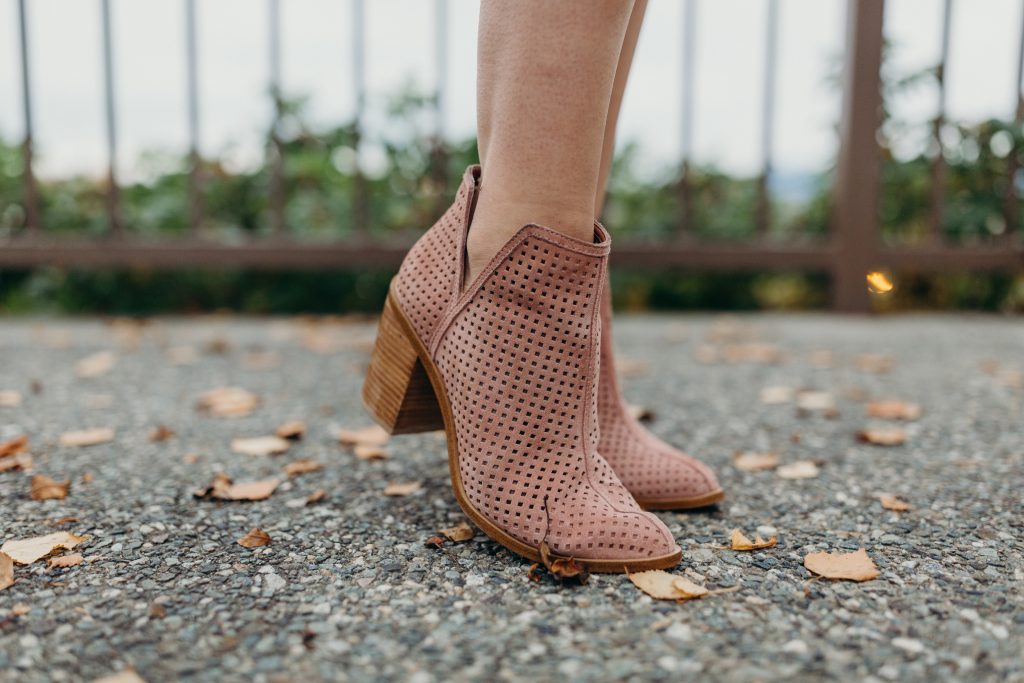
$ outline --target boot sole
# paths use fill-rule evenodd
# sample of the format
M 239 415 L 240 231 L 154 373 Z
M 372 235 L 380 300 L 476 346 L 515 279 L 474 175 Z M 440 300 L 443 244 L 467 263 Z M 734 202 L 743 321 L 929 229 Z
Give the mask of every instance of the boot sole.
M 712 506 L 724 500 L 725 494 L 721 488 L 716 490 L 699 496 L 672 500 L 640 499 L 636 499 L 638 504 L 645 510 L 685 510 L 702 508 Z
M 499 528 L 473 507 L 463 487 L 458 461 L 458 449 L 453 417 L 441 377 L 428 352 L 397 303 L 392 282 L 380 321 L 375 345 L 362 391 L 363 403 L 376 421 L 391 434 L 405 434 L 444 429 L 447 437 L 449 470 L 457 502 L 468 517 L 489 537 L 511 551 L 536 563 L 541 561 L 539 548 L 523 543 Z M 678 550 L 672 554 L 650 558 L 629 560 L 613 559 L 575 559 L 591 572 L 608 573 L 627 573 L 673 567 L 681 561 L 682 551 Z

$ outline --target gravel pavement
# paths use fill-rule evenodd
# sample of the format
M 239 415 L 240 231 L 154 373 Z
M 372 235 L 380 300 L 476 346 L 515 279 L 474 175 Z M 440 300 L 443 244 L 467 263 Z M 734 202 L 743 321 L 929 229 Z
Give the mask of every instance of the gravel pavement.
M 0 389 L 19 392 L 21 405 L 0 407 L 0 442 L 27 433 L 36 473 L 73 481 L 66 500 L 31 500 L 28 472 L 0 472 L 0 542 L 66 530 L 91 537 L 77 548 L 86 561 L 69 569 L 48 568 L 45 560 L 15 570 L 16 584 L 0 592 L 0 681 L 88 681 L 132 667 L 147 681 L 417 681 L 778 681 L 1024 681 L 1024 324 L 1020 319 L 920 316 L 877 318 L 766 315 L 735 318 L 705 316 L 623 317 L 616 326 L 628 397 L 654 410 L 653 430 L 713 465 L 729 497 L 718 509 L 661 514 L 685 551 L 679 571 L 713 588 L 738 587 L 738 591 L 679 604 L 648 599 L 623 576 L 596 575 L 584 587 L 529 580 L 528 564 L 483 536 L 439 550 L 424 546 L 425 539 L 463 519 L 449 486 L 443 436 L 428 434 L 393 438 L 387 460 L 361 461 L 334 439 L 336 429 L 370 425 L 358 395 L 374 325 L 366 321 L 264 320 L 224 317 L 126 322 L 45 318 L 0 321 Z M 883 422 L 865 417 L 864 398 L 913 400 L 924 408 L 921 419 L 906 423 L 907 443 L 887 448 L 856 441 L 857 430 Z M 866 583 L 814 581 L 801 562 L 809 551 L 854 551 L 865 547 L 882 574 Z M 241 481 L 281 476 L 283 483 L 263 502 L 214 502 L 192 497 L 220 471 Z M 307 437 L 281 456 L 232 453 L 232 438 L 265 435 L 290 418 L 307 422 Z M 199 393 L 220 386 L 242 386 L 262 399 L 249 416 L 220 419 L 195 410 Z M 771 471 L 741 471 L 732 465 L 736 451 L 777 451 L 784 463 L 805 459 L 821 464 L 816 478 L 787 481 Z M 793 403 L 765 404 L 760 391 L 773 386 L 817 389 L 834 395 L 838 415 L 802 414 Z M 733 527 L 779 534 L 776 548 L 744 554 L 721 549 Z M 115 441 L 80 449 L 59 446 L 60 434 L 85 427 L 114 427 Z M 114 352 L 115 366 L 94 378 L 77 377 L 75 363 L 105 348 Z M 234 542 L 255 526 L 270 534 L 271 545 L 247 550 Z M 325 468 L 287 480 L 282 465 L 306 457 Z M 884 511 L 875 496 L 879 491 L 899 495 L 914 507 L 908 512 Z M 386 483 L 420 481 L 423 488 L 405 497 L 383 496 Z M 176 435 L 154 443 L 149 434 L 162 423 Z M 307 507 L 305 498 L 320 488 L 325 500 Z

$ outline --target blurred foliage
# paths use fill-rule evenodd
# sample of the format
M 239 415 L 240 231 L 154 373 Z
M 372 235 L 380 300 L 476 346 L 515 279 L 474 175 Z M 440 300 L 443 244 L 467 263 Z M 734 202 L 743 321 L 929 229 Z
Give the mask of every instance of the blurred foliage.
M 387 126 L 362 140 L 354 123 L 323 129 L 308 124 L 303 100 L 282 102 L 282 118 L 267 136 L 265 162 L 249 169 L 230 162 L 232 150 L 202 161 L 202 237 L 235 244 L 270 231 L 269 189 L 279 142 L 286 197 L 285 221 L 291 234 L 303 242 L 351 239 L 356 230 L 354 217 L 365 211 L 367 233 L 377 238 L 411 241 L 443 211 L 465 167 L 477 159 L 475 139 L 438 144 L 429 131 L 434 100 L 408 89 L 385 102 Z M 226 309 L 255 313 L 374 311 L 382 303 L 390 273 L 373 270 L 318 272 L 179 271 L 70 271 L 44 267 L 30 271 L 0 271 L 0 311 L 98 312 L 128 314 Z M 1003 207 L 1011 165 L 1024 166 L 1022 131 L 1010 122 L 992 120 L 970 125 L 947 124 L 942 130 L 946 197 L 941 232 L 952 241 L 980 243 L 1022 226 L 1005 226 Z M 625 269 L 614 276 L 617 304 L 628 308 L 745 310 L 822 308 L 828 305 L 828 277 L 812 273 L 690 273 L 673 270 Z M 653 179 L 639 161 L 639 148 L 629 143 L 615 159 L 604 218 L 618 240 L 658 241 L 673 238 L 681 213 L 681 168 L 664 169 Z M 893 118 L 887 110 L 879 137 L 883 154 L 881 212 L 885 241 L 912 244 L 927 240 L 932 166 L 938 146 L 924 144 L 916 155 L 896 154 L 892 147 L 921 129 Z M 179 238 L 188 230 L 188 158 L 151 152 L 137 162 L 133 181 L 120 189 L 124 221 L 131 231 L 150 238 Z M 899 273 L 896 292 L 878 301 L 881 310 L 920 308 L 974 308 L 988 310 L 1024 310 L 1024 275 L 983 274 L 934 276 Z M 730 176 L 708 165 L 690 167 L 689 187 L 695 236 L 712 241 L 741 241 L 753 238 L 758 178 Z M 42 223 L 50 233 L 99 237 L 105 232 L 105 182 L 78 176 L 40 184 Z M 830 221 L 832 168 L 814 178 L 815 191 L 807 202 L 772 201 L 772 240 L 810 243 L 826 235 Z M 18 233 L 23 226 L 20 148 L 0 140 L 0 239 Z M 934 82 L 933 70 L 902 79 L 886 76 L 887 99 Z M 356 204 L 361 183 L 365 204 Z

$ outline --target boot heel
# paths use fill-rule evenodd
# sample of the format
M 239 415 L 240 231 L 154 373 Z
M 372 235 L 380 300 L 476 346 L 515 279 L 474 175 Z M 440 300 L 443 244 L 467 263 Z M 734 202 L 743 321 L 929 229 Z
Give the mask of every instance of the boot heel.
M 416 348 L 400 317 L 401 313 L 389 294 L 381 316 L 375 345 L 362 390 L 364 404 L 377 421 L 391 434 L 414 433 L 444 429 L 444 422 L 442 412 L 429 378 L 418 356 Z

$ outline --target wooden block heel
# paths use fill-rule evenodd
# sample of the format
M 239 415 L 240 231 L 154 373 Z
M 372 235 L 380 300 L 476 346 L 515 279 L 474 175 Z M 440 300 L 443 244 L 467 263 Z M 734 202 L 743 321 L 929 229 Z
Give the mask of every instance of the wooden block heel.
M 427 374 L 417 354 L 416 347 L 408 337 L 410 333 L 402 322 L 395 301 L 389 295 L 381 316 L 375 345 L 362 391 L 363 401 L 371 414 L 390 434 L 405 434 L 444 429 L 443 415 Z

